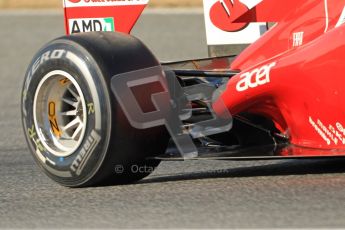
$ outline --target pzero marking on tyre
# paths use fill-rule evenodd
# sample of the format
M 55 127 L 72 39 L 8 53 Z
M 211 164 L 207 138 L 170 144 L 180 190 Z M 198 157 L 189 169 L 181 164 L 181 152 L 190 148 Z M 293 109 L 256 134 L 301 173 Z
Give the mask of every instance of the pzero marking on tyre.
M 35 60 L 32 64 L 27 73 L 26 79 L 24 83 L 23 94 L 23 102 L 27 99 L 27 95 L 29 86 L 29 84 L 31 81 L 33 75 L 40 66 L 44 61 L 48 61 L 52 59 L 58 59 L 62 58 L 65 53 L 66 55 L 66 50 L 56 49 L 58 50 L 48 51 L 44 53 Z M 24 105 L 25 103 L 23 103 L 23 108 L 22 107 L 23 113 L 23 114 L 26 118 L 27 115 L 27 112 L 25 107 Z

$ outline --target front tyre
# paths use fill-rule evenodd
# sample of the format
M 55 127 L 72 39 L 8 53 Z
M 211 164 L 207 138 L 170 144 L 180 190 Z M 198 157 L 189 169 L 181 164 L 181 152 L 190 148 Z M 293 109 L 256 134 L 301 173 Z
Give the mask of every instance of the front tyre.
M 36 55 L 28 69 L 23 89 L 22 107 L 23 125 L 29 147 L 37 163 L 47 175 L 55 181 L 65 186 L 78 187 L 95 185 L 129 183 L 141 179 L 152 172 L 159 162 L 145 159 L 148 157 L 164 153 L 168 140 L 168 136 L 164 127 L 159 127 L 146 130 L 139 130 L 132 127 L 129 123 L 110 89 L 110 81 L 113 76 L 123 73 L 159 65 L 158 61 L 154 57 L 141 42 L 130 36 L 113 33 L 90 33 L 57 39 L 46 46 Z

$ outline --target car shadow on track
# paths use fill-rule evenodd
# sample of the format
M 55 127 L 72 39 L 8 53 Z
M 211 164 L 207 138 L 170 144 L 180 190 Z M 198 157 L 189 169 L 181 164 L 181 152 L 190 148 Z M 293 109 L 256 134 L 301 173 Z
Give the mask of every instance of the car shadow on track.
M 216 170 L 212 170 L 197 172 L 180 173 L 176 175 L 169 175 L 157 176 L 145 179 L 137 183 L 139 184 L 156 183 L 179 181 L 195 180 L 200 179 L 223 178 L 240 178 L 245 177 L 276 176 L 307 175 L 305 174 L 324 174 L 345 173 L 345 158 L 337 158 L 333 159 L 307 159 L 289 160 L 276 162 L 272 162 L 272 164 L 259 165 L 253 166 L 235 168 Z

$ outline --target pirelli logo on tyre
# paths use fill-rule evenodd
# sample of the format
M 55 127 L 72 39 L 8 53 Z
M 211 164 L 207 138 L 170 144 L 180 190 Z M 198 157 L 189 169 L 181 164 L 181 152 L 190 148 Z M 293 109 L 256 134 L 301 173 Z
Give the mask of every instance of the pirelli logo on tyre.
M 138 5 L 145 5 L 147 4 L 149 0 L 64 0 L 64 7 L 68 7 L 66 8 L 73 7 L 79 7 L 98 6 L 119 6 Z
M 114 18 L 108 17 L 110 18 L 92 18 L 74 19 L 70 19 L 68 20 L 69 26 L 69 33 L 71 34 L 88 32 L 99 31 L 110 32 L 114 32 L 115 30 L 115 25 Z
M 86 140 L 79 154 L 75 159 L 71 166 L 70 167 L 71 171 L 75 172 L 77 174 L 75 175 L 80 175 L 82 171 L 85 167 L 88 161 L 88 160 L 93 153 L 98 144 L 101 140 L 101 136 L 94 130 L 93 129 L 89 136 Z

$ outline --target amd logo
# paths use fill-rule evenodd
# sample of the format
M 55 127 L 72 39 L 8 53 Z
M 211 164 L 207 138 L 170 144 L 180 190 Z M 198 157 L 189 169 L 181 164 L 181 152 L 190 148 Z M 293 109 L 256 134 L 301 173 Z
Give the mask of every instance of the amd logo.
M 81 19 L 70 19 L 69 22 L 69 30 L 70 34 L 97 31 L 107 31 L 111 32 L 115 31 L 115 27 L 114 20 L 113 18 L 85 18 Z
M 273 67 L 276 66 L 276 62 L 273 62 L 273 63 L 257 68 L 249 72 L 244 73 L 240 76 L 241 80 L 240 79 L 236 86 L 236 90 L 240 92 L 244 91 L 250 88 L 255 88 L 261 85 L 262 85 L 266 84 L 270 82 L 270 72 Z

